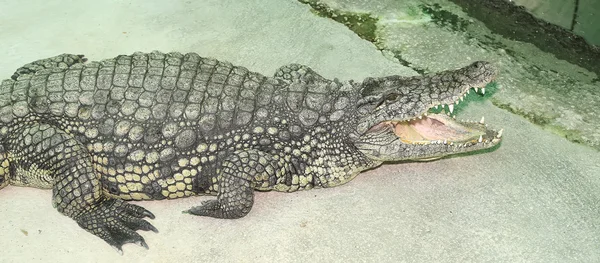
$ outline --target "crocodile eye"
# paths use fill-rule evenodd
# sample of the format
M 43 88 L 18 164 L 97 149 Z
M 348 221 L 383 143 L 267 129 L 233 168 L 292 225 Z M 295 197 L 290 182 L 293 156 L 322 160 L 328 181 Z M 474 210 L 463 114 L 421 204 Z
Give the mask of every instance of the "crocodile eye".
M 385 101 L 395 101 L 398 97 L 398 95 L 394 93 L 390 94 L 388 94 L 385 99 L 387 100 Z

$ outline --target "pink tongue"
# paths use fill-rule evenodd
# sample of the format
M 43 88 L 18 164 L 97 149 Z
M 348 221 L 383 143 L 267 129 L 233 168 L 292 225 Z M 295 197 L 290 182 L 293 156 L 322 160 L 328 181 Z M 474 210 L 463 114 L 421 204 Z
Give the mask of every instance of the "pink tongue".
M 431 140 L 441 140 L 456 141 L 468 139 L 470 136 L 467 130 L 457 129 L 453 127 L 433 118 L 425 117 L 426 118 L 411 121 L 406 124 L 401 123 L 396 126 L 395 133 L 400 137 L 408 141 Z
M 450 139 L 457 135 L 456 130 L 452 129 L 445 125 L 441 122 L 431 118 L 425 118 L 425 119 L 409 122 L 409 125 L 424 138 L 431 140 Z

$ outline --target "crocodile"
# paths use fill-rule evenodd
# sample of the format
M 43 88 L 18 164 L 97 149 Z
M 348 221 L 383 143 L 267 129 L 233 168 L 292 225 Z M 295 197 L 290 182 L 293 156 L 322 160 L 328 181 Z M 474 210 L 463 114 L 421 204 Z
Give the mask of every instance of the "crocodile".
M 366 78 L 361 82 L 326 79 L 306 65 L 291 64 L 279 67 L 271 78 L 227 62 L 190 53 L 151 51 L 134 53 L 92 62 L 82 55 L 64 54 L 31 62 L 17 69 L 11 77 L 2 81 L 0 88 L 0 189 L 10 185 L 52 189 L 52 205 L 62 214 L 75 220 L 80 227 L 97 236 L 121 253 L 123 244 L 133 243 L 149 249 L 139 231 L 159 231 L 147 220 L 156 218 L 149 210 L 126 201 L 156 200 L 208 195 L 217 197 L 183 212 L 192 215 L 231 219 L 244 217 L 250 212 L 254 201 L 254 191 L 294 191 L 338 186 L 350 181 L 361 172 L 388 162 L 433 160 L 456 154 L 491 148 L 501 143 L 502 132 L 491 129 L 481 121 L 458 121 L 450 115 L 456 105 L 473 89 L 480 95 L 499 72 L 490 62 L 477 61 L 465 67 L 421 76 L 403 77 L 398 75 Z M 436 113 L 431 109 L 440 106 L 444 109 Z

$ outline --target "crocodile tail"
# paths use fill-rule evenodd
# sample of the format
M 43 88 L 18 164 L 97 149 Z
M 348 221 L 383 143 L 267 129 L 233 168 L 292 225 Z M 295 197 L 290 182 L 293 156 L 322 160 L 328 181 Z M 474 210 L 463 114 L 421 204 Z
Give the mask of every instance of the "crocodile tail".
M 24 65 L 16 70 L 11 77 L 12 80 L 18 80 L 18 78 L 24 75 L 32 75 L 41 70 L 66 69 L 76 64 L 86 62 L 88 58 L 84 58 L 84 55 L 66 54 L 67 53 L 48 58 L 37 60 Z

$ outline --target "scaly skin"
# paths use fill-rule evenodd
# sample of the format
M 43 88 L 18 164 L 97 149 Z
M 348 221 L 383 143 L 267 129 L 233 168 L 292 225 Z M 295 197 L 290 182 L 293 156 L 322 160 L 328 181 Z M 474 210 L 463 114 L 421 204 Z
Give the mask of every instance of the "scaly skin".
M 148 247 L 137 230 L 157 230 L 143 218 L 155 218 L 148 210 L 123 200 L 158 200 L 200 195 L 217 195 L 214 199 L 187 210 L 189 214 L 222 218 L 241 218 L 251 211 L 254 190 L 273 190 L 289 192 L 305 189 L 336 186 L 346 183 L 363 170 L 375 167 L 386 161 L 433 159 L 456 153 L 488 148 L 497 144 L 501 134 L 485 128 L 483 124 L 458 123 L 440 115 L 423 116 L 430 107 L 440 104 L 453 104 L 472 87 L 483 87 L 495 76 L 496 70 L 487 62 L 478 62 L 459 70 L 443 72 L 429 76 L 405 78 L 398 76 L 366 79 L 363 83 L 325 79 L 306 66 L 292 64 L 279 68 L 274 77 L 266 77 L 243 68 L 195 54 L 155 53 L 135 53 L 97 62 L 86 63 L 83 56 L 67 54 L 36 61 L 19 68 L 11 78 L 3 81 L 0 87 L 0 189 L 8 184 L 53 189 L 53 204 L 59 212 L 74 219 L 81 227 L 103 239 L 119 251 L 124 243 L 135 243 Z

